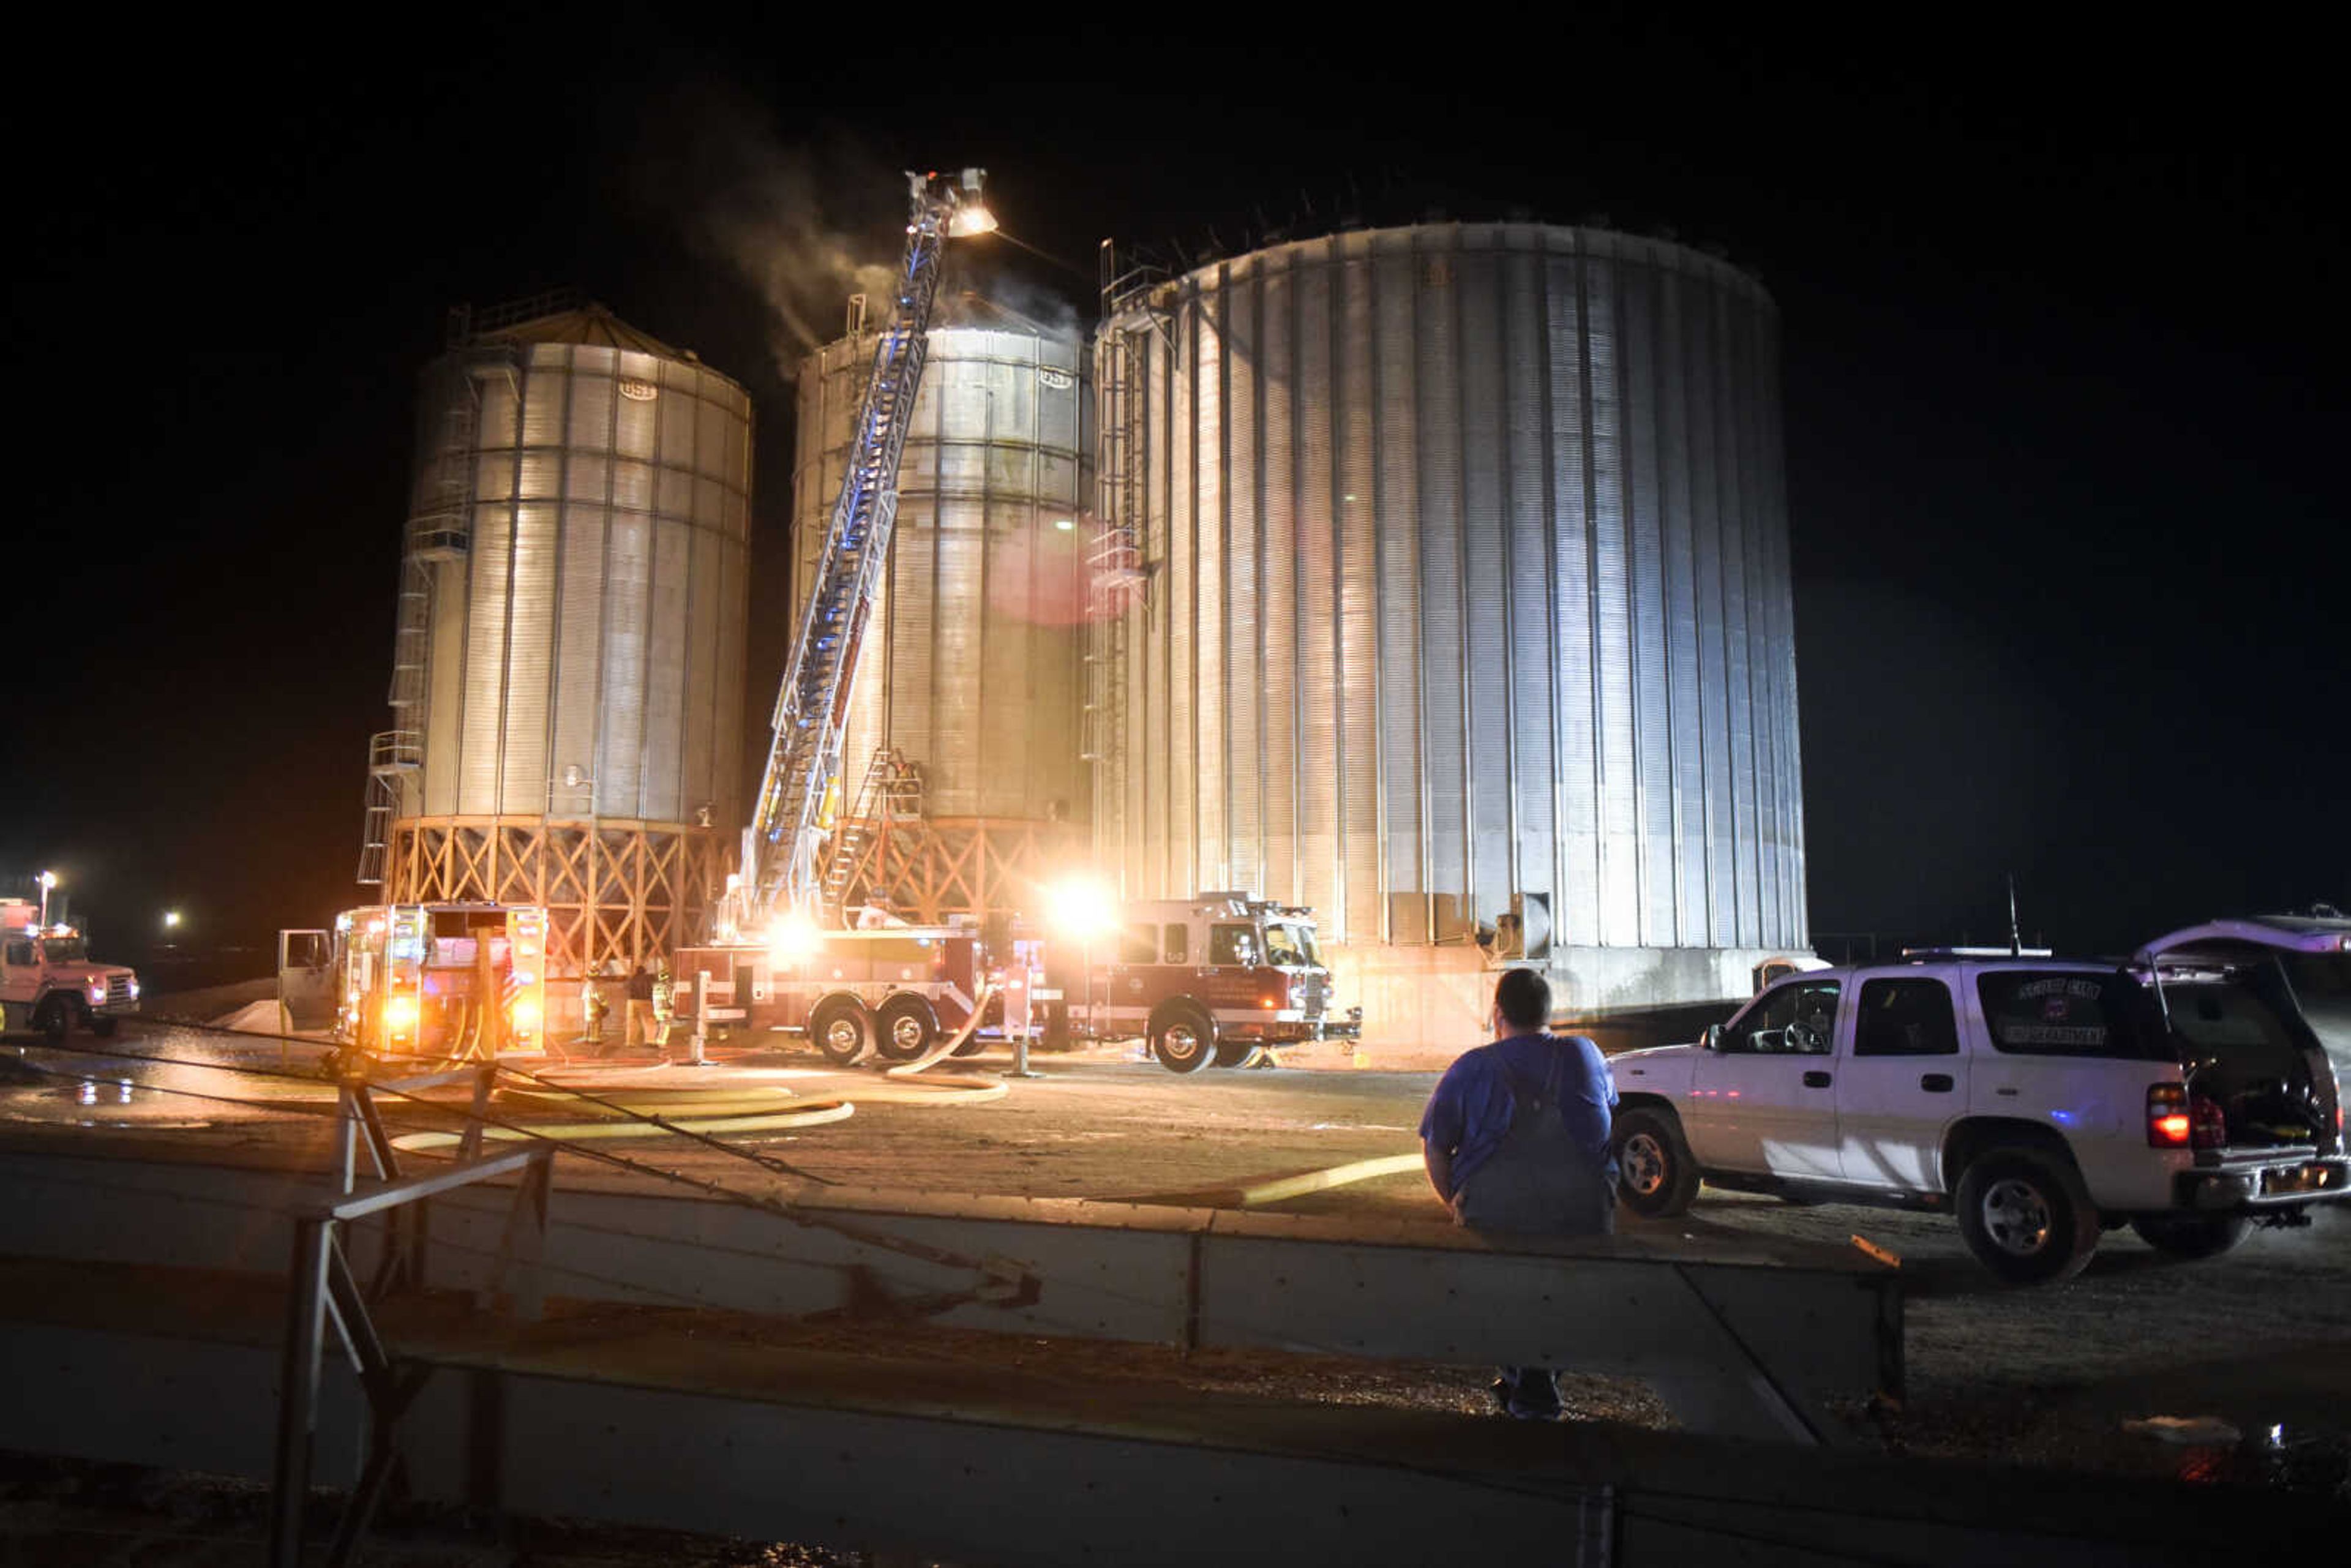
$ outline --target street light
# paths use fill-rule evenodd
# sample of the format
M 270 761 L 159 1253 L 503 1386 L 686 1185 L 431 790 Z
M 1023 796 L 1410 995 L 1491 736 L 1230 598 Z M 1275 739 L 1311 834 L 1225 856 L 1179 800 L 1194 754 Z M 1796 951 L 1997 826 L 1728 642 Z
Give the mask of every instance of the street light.
M 58 884 L 59 880 L 52 871 L 45 870 L 38 874 L 41 895 L 39 921 L 44 929 L 48 925 L 48 897 L 50 890 Z
M 180 911 L 174 909 L 165 911 L 162 916 L 162 924 L 166 931 L 175 931 L 182 923 L 182 915 Z

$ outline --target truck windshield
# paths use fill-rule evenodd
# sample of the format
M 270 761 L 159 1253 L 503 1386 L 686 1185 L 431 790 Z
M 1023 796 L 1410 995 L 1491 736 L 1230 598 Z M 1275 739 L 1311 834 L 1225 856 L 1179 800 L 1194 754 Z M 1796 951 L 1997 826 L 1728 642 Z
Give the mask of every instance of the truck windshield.
M 53 964 L 72 964 L 85 962 L 87 958 L 86 944 L 80 937 L 68 938 L 47 938 L 42 944 L 43 955 L 47 962 Z
M 1266 927 L 1267 962 L 1272 965 L 1304 966 L 1320 966 L 1321 960 L 1315 943 L 1313 928 L 1310 926 L 1269 923 Z

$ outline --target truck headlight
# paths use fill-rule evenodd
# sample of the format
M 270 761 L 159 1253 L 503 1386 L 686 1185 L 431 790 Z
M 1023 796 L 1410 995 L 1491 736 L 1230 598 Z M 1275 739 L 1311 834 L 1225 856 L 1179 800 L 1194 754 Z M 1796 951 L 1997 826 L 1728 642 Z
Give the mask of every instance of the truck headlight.
M 528 996 L 516 998 L 511 1009 L 511 1021 L 516 1030 L 527 1033 L 535 1031 L 540 1020 L 540 1007 L 536 999 Z

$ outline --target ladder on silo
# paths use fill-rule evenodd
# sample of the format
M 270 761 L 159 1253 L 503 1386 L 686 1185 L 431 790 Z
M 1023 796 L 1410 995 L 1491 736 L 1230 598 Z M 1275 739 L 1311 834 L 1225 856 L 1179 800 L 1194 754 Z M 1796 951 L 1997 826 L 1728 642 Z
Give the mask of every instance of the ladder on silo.
M 947 226 L 961 199 L 951 185 L 940 190 L 932 177 L 913 175 L 907 238 L 888 320 L 876 338 L 872 369 L 862 393 L 844 476 L 814 570 L 775 710 L 771 747 L 745 841 L 745 880 L 751 919 L 762 920 L 783 907 L 805 908 L 824 894 L 824 873 L 833 859 L 821 843 L 819 818 L 828 789 L 840 773 L 842 724 L 867 622 L 885 568 L 894 521 L 899 465 L 925 365 Z
M 384 882 L 391 827 L 402 806 L 406 782 L 421 767 L 434 563 L 461 559 L 468 552 L 476 454 L 479 388 L 465 360 L 453 357 L 448 371 L 457 383 L 445 391 L 441 423 L 432 451 L 420 474 L 405 533 L 389 703 L 397 727 L 371 737 L 358 883 L 379 886 Z
M 1125 704 L 1131 609 L 1147 601 L 1149 576 L 1140 546 L 1140 526 L 1145 501 L 1142 429 L 1147 406 L 1136 385 L 1144 360 L 1140 329 L 1122 327 L 1108 314 L 1096 348 L 1095 382 L 1103 402 L 1097 439 L 1098 507 L 1087 559 L 1088 624 L 1083 759 L 1092 765 L 1095 796 L 1093 820 L 1098 842 L 1118 842 L 1123 780 Z

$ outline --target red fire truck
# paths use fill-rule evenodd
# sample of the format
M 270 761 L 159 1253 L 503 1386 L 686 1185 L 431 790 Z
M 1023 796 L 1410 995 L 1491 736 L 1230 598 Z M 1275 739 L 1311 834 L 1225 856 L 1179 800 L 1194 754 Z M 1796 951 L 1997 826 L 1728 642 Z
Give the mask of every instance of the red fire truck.
M 328 959 L 337 1009 L 332 1031 L 337 1041 L 361 1053 L 466 1057 L 544 1049 L 547 914 L 543 907 L 476 903 L 377 905 L 347 911 L 336 916 Z M 321 933 L 285 933 L 280 936 L 318 936 Z
M 674 956 L 681 1018 L 689 1016 L 697 976 L 706 974 L 705 1019 L 756 1035 L 775 1030 L 804 1034 L 835 1065 L 851 1066 L 875 1055 L 893 1062 L 914 1060 L 971 1022 L 976 1004 L 982 1009 L 979 1026 L 955 1054 L 970 1055 L 990 1041 L 1007 1040 L 1002 994 L 1008 978 L 1014 980 L 1016 1027 L 1029 1028 L 1025 982 L 1039 960 L 1039 944 L 998 931 L 992 943 L 977 924 L 885 926 L 874 929 L 834 930 L 786 921 L 770 945 L 728 945 L 683 948 Z
M 1252 899 L 1239 892 L 1205 892 L 1187 899 L 1130 902 L 1119 907 L 1119 929 L 1102 940 L 1102 953 L 1061 943 L 1047 962 L 1045 996 L 1066 1009 L 1070 1034 L 1085 1039 L 1145 1038 L 1155 1057 L 1173 1072 L 1191 1073 L 1211 1063 L 1237 1066 L 1260 1047 L 1360 1037 L 1361 1008 L 1340 1014 L 1331 1006 L 1332 980 L 1317 946 L 1312 910 Z

